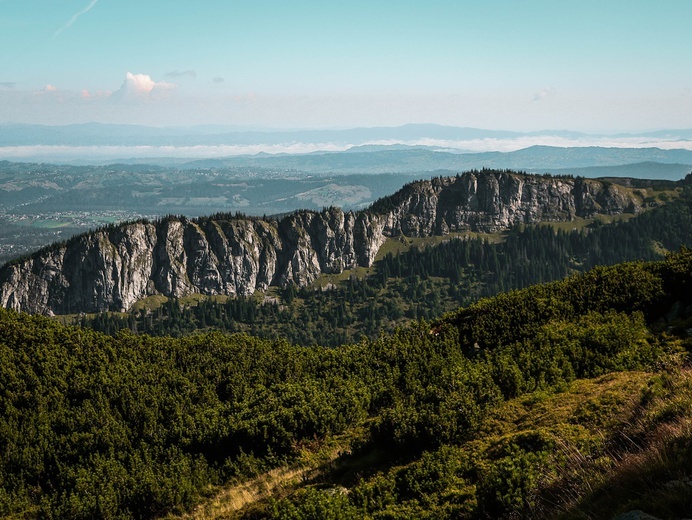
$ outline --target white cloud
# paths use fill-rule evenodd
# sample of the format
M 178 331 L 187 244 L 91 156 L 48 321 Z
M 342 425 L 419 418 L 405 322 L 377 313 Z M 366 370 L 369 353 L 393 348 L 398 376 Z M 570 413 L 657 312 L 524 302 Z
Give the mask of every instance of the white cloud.
M 72 16 L 72 18 L 63 26 L 56 31 L 54 35 L 56 37 L 61 33 L 66 30 L 70 28 L 76 21 L 80 16 L 86 13 L 94 7 L 98 0 L 92 0 L 88 6 L 82 10 Z
M 126 77 L 119 91 L 115 92 L 118 96 L 132 98 L 145 98 L 158 92 L 163 92 L 171 90 L 175 88 L 174 84 L 162 81 L 158 82 L 154 81 L 148 74 L 135 74 L 127 72 Z

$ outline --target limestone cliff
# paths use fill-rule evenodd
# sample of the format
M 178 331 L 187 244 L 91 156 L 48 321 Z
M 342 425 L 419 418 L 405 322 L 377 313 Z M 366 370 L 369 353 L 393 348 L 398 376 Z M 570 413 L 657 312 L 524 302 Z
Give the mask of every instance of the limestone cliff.
M 111 226 L 44 249 L 25 259 L 9 263 L 0 269 L 0 305 L 32 313 L 57 314 L 111 310 L 127 311 L 137 300 L 155 294 L 178 297 L 194 293 L 236 295 L 247 295 L 274 285 L 307 285 L 323 273 L 339 273 L 346 269 L 371 265 L 380 247 L 388 237 L 401 235 L 421 237 L 461 231 L 498 232 L 514 225 L 550 221 L 565 221 L 578 217 L 638 211 L 637 202 L 626 189 L 610 183 L 591 180 L 524 175 L 509 172 L 481 171 L 409 184 L 392 196 L 378 201 L 365 211 L 348 213 L 334 207 L 321 212 L 299 211 L 279 220 L 242 217 L 188 219 L 183 217 Z

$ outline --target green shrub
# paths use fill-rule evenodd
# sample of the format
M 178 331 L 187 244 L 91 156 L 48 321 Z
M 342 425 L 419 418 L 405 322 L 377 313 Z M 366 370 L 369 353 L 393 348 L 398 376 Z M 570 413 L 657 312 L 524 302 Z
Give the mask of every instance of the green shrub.
M 525 452 L 518 449 L 513 453 L 494 462 L 482 477 L 477 487 L 478 511 L 479 516 L 487 518 L 502 518 L 507 517 L 511 514 L 525 516 L 536 504 L 536 492 L 541 480 L 546 455 L 542 452 Z

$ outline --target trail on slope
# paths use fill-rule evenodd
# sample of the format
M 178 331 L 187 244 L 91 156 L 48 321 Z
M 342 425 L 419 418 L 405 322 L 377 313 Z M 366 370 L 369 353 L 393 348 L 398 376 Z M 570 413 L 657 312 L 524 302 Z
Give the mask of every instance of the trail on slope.
M 222 488 L 216 495 L 200 504 L 191 512 L 177 517 L 169 516 L 170 520 L 176 519 L 187 520 L 208 520 L 226 518 L 233 518 L 235 513 L 246 507 L 270 496 L 282 496 L 293 490 L 302 482 L 315 479 L 332 467 L 334 463 L 349 451 L 344 451 L 344 447 L 337 447 L 319 457 L 319 461 L 311 463 L 300 463 L 293 466 L 276 468 L 244 482 Z

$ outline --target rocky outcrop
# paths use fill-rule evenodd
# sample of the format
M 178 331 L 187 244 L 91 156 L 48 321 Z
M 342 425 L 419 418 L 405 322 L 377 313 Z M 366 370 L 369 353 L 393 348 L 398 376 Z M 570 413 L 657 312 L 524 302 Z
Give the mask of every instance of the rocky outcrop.
M 545 221 L 568 221 L 578 217 L 592 217 L 597 214 L 615 214 L 639 211 L 638 202 L 630 195 L 628 190 L 608 182 L 593 180 L 524 175 L 507 172 L 485 172 L 468 172 L 456 177 L 435 179 L 410 185 L 405 189 L 391 197 L 372 206 L 372 211 L 385 213 L 385 234 L 390 235 L 401 234 L 420 237 L 451 232 L 472 231 L 491 233 L 507 229 L 518 224 L 527 224 Z
M 235 295 L 248 295 L 273 285 L 308 285 L 323 273 L 338 273 L 355 267 L 372 265 L 378 250 L 387 238 L 400 235 L 420 237 L 463 231 L 497 232 L 517 224 L 570 220 L 576 217 L 589 217 L 599 213 L 612 214 L 638 210 L 637 202 L 626 189 L 610 183 L 590 180 L 533 176 L 508 172 L 482 171 L 409 184 L 392 196 L 381 200 L 363 212 L 345 212 L 335 207 L 320 212 L 299 211 L 280 220 L 242 217 L 188 219 L 183 217 L 163 219 L 155 223 L 141 222 L 105 228 L 44 249 L 28 258 L 5 265 L 0 271 L 0 302 L 2 306 L 32 313 L 53 314 L 127 310 L 139 299 L 156 294 L 179 297 L 193 293 Z

